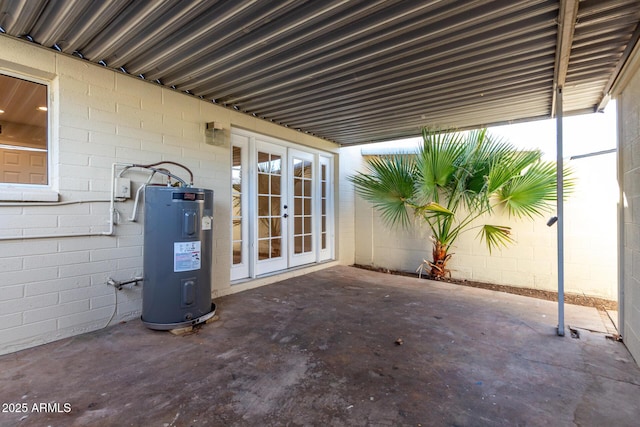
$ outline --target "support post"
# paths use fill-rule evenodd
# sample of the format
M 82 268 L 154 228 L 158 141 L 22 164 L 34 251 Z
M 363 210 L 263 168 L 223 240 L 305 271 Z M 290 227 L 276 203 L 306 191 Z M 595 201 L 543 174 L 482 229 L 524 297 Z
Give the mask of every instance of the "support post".
M 562 95 L 562 87 L 558 87 L 556 95 L 556 118 L 557 142 L 556 146 L 557 156 L 556 172 L 557 188 L 557 262 L 558 296 L 558 322 L 557 335 L 562 337 L 565 335 L 564 312 L 564 246 L 563 225 L 564 221 L 563 210 L 563 118 Z

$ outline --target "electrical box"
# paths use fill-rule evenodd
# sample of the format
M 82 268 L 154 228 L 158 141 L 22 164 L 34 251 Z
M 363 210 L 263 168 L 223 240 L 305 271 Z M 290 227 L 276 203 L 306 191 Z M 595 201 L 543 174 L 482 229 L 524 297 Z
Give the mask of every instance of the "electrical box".
M 213 191 L 206 189 L 149 185 L 145 187 L 144 224 L 144 254 L 143 258 L 144 272 L 142 321 L 148 328 L 163 330 L 175 329 L 204 322 L 215 314 L 215 305 L 211 300 L 212 242 Z
M 115 197 L 122 199 L 127 199 L 131 197 L 131 183 L 130 179 L 126 178 L 118 177 L 115 181 Z

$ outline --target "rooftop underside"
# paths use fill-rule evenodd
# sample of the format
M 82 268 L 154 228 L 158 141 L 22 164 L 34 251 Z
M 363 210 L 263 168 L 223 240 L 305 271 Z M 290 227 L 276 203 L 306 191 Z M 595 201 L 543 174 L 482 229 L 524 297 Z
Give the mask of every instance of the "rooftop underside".
M 344 145 L 416 136 L 422 126 L 469 128 L 492 124 L 553 117 L 555 87 L 563 87 L 564 114 L 577 114 L 597 111 L 606 105 L 609 90 L 637 40 L 640 17 L 640 2 L 634 0 L 410 1 L 389 0 L 263 1 L 239 0 L 218 1 L 180 0 L 153 1 L 113 0 L 31 0 L 27 2 L 0 0 L 0 31 L 96 63 Z

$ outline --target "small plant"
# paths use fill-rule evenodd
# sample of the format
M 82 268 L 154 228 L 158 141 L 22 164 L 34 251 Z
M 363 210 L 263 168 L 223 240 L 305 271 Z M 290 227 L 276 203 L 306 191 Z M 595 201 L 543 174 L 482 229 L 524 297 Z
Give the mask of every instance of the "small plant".
M 468 132 L 438 132 L 423 128 L 423 143 L 416 153 L 411 153 L 369 158 L 367 162 L 368 170 L 351 176 L 356 192 L 379 211 L 384 222 L 391 226 L 408 227 L 411 223 L 410 213 L 430 228 L 433 249 L 431 261 L 426 260 L 416 269 L 420 276 L 428 269 L 431 277 L 441 278 L 448 274 L 447 263 L 453 255 L 449 250 L 460 234 L 473 228 L 479 228 L 478 237 L 485 242 L 490 252 L 495 248 L 513 243 L 510 226 L 489 224 L 471 226 L 475 220 L 484 216 L 490 217 L 496 209 L 506 210 L 510 216 L 535 218 L 549 211 L 556 199 L 556 163 L 541 160 L 541 150 L 518 151 L 513 145 L 489 135 L 485 129 Z M 563 172 L 566 195 L 574 187 L 574 181 L 566 168 Z

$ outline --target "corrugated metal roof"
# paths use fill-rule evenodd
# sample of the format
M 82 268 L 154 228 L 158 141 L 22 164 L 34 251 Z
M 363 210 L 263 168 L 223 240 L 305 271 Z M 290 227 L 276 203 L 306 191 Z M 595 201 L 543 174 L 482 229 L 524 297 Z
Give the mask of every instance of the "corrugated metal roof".
M 344 145 L 417 135 L 422 126 L 469 128 L 491 124 L 550 117 L 553 113 L 554 85 L 562 61 L 568 60 L 563 96 L 565 115 L 594 111 L 606 103 L 606 95 L 636 39 L 640 17 L 640 1 L 604 0 L 441 1 L 359 0 L 289 1 L 229 0 L 225 1 L 175 0 L 153 1 L 127 0 L 0 0 L 0 27 L 7 35 L 30 39 L 36 43 L 225 105 Z M 557 29 L 563 21 L 570 27 L 570 44 L 562 49 Z M 565 19 L 560 6 L 577 6 L 577 14 Z

